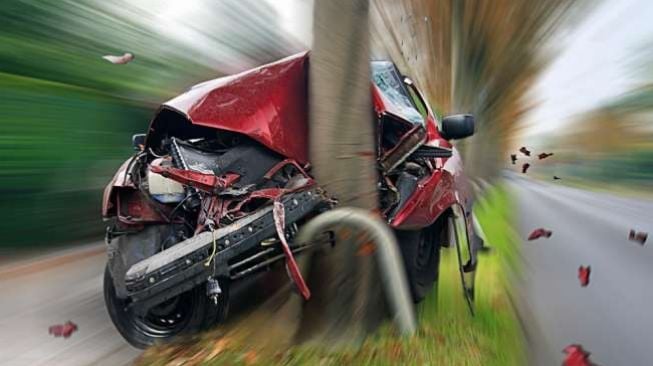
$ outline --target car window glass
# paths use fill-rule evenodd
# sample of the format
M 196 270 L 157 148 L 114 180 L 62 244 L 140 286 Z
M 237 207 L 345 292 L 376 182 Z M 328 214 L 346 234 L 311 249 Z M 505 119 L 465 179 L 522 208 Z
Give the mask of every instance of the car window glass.
M 391 62 L 383 61 L 373 61 L 372 66 L 373 82 L 378 87 L 386 101 L 392 104 L 393 110 L 394 108 L 399 116 L 411 122 L 423 124 L 424 119 L 411 100 L 411 98 L 396 69 Z

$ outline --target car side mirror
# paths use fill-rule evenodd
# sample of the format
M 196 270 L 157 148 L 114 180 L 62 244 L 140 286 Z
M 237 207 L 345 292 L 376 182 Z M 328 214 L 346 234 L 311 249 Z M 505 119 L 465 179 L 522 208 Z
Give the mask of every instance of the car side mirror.
M 145 143 L 146 134 L 134 134 L 132 137 L 132 146 L 135 151 L 141 151 L 144 149 Z
M 448 140 L 456 140 L 465 138 L 473 135 L 475 131 L 475 120 L 473 116 L 469 114 L 459 114 L 455 115 L 447 116 L 442 119 L 442 124 L 441 133 L 444 138 Z

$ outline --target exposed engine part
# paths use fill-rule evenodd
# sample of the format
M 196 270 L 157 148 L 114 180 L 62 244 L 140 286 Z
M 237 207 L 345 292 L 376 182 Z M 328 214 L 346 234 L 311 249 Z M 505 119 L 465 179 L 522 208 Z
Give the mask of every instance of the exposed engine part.
M 270 246 L 275 244 L 279 242 L 279 239 L 275 237 L 271 238 L 265 239 L 262 241 L 261 242 L 261 246 Z
M 416 176 L 419 177 L 423 176 L 425 171 L 424 167 L 414 162 L 410 161 L 407 161 L 403 166 L 402 170 L 406 172 Z
M 175 137 L 172 137 L 170 141 L 170 152 L 176 165 L 179 167 L 183 169 L 188 169 L 189 167 L 185 160 L 184 156 L 181 153 L 178 141 Z
M 213 277 L 209 277 L 207 280 L 206 285 L 207 291 L 207 295 L 214 303 L 216 306 L 218 303 L 218 298 L 221 293 L 222 295 L 222 290 L 219 284 L 219 281 Z
M 399 198 L 399 202 L 395 205 L 390 214 L 389 217 L 393 217 L 396 213 L 400 211 L 403 206 L 408 200 L 410 196 L 416 189 L 420 178 L 414 175 L 407 172 L 402 172 L 397 179 L 395 186 L 398 192 Z
M 284 258 L 285 258 L 285 254 L 280 254 L 269 257 L 268 259 L 261 261 L 250 267 L 242 271 L 233 273 L 230 277 L 230 279 L 235 280 L 239 279 L 249 274 L 253 273 L 266 267 Z M 313 248 L 319 245 L 324 244 L 329 244 L 333 245 L 334 242 L 332 238 L 328 240 L 314 241 L 307 245 L 303 245 L 292 249 L 292 253 L 295 255 Z M 234 269 L 235 265 L 230 267 L 230 271 Z M 270 252 L 266 252 L 267 255 Z
M 383 155 L 379 162 L 383 172 L 386 175 L 391 173 L 423 144 L 426 138 L 426 130 L 421 126 L 416 126 L 408 133 L 390 150 Z
M 177 203 L 182 201 L 185 196 L 185 190 L 182 184 L 174 180 L 165 177 L 152 171 L 151 169 L 147 169 L 147 186 L 149 194 L 157 201 L 163 203 Z M 149 164 L 153 167 L 156 166 L 167 167 L 172 166 L 170 162 L 161 158 L 157 158 Z

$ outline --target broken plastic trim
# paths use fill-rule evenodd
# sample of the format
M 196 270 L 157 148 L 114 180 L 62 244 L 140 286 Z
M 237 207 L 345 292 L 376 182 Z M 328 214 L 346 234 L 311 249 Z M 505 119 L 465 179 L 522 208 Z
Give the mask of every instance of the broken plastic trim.
M 417 126 L 410 131 L 398 142 L 396 146 L 389 151 L 381 158 L 379 163 L 382 170 L 385 175 L 391 173 L 414 152 L 421 146 L 423 145 L 426 138 L 426 132 L 423 126 Z

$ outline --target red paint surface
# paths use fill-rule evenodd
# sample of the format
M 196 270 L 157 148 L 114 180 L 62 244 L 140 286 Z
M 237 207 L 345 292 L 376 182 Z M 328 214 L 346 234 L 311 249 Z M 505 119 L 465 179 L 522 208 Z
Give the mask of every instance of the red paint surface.
M 167 218 L 164 217 L 157 211 L 145 200 L 140 191 L 132 190 L 119 190 L 116 198 L 117 206 L 117 212 L 119 221 L 125 224 L 132 225 L 139 225 L 144 223 L 163 222 L 168 222 Z
M 102 208 L 102 217 L 109 217 L 115 214 L 116 205 L 114 204 L 116 188 L 127 187 L 134 188 L 133 184 L 126 173 L 128 167 L 132 158 L 129 158 L 123 163 L 107 186 L 105 188 L 103 193 Z
M 307 135 L 307 99 L 308 53 L 301 53 L 242 73 L 205 82 L 194 87 L 187 92 L 169 101 L 165 105 L 184 114 L 193 124 L 241 133 L 251 137 L 267 147 L 285 156 L 303 163 L 308 162 Z
M 418 187 L 404 206 L 395 216 L 391 223 L 391 227 L 403 229 L 415 229 L 429 226 L 434 223 L 439 215 L 456 202 L 453 177 L 447 172 L 441 169 L 437 169 L 432 175 L 426 177 L 420 182 Z
M 187 92 L 165 103 L 164 107 L 173 109 L 185 115 L 192 124 L 240 133 L 248 136 L 288 158 L 293 159 L 302 165 L 308 162 L 308 87 L 308 53 L 302 53 L 235 75 L 208 81 L 192 88 Z M 423 178 L 418 189 L 392 221 L 392 227 L 421 228 L 433 224 L 439 215 L 457 201 L 466 209 L 467 196 L 461 162 L 451 144 L 439 135 L 436 118 L 430 112 L 426 121 L 427 145 L 453 149 L 454 157 L 433 159 L 430 164 L 434 169 L 431 175 Z M 373 108 L 377 115 L 393 114 L 377 87 L 371 82 L 371 89 Z M 112 188 L 107 187 L 103 207 L 103 216 L 108 216 L 111 210 Z M 115 185 L 119 179 L 114 179 L 111 185 Z
M 150 169 L 153 173 L 158 174 L 176 181 L 185 185 L 191 186 L 210 193 L 229 187 L 239 179 L 240 175 L 233 173 L 228 173 L 222 176 L 217 176 L 213 174 L 208 174 L 189 170 L 151 165 Z

